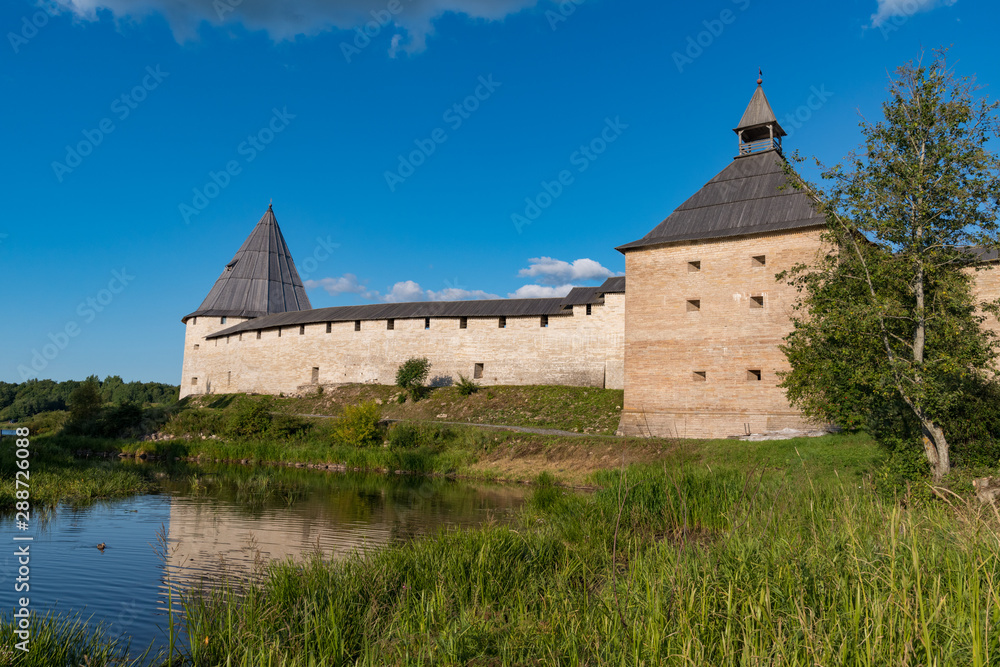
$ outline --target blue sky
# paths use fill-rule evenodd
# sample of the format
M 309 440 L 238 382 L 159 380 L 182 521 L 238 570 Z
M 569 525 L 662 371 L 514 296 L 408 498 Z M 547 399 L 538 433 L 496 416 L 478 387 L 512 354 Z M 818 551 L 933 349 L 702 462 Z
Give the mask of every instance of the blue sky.
M 270 0 L 9 0 L 0 6 L 0 75 L 5 93 L 3 178 L 5 213 L 0 222 L 6 316 L 0 329 L 0 380 L 20 381 L 26 376 L 60 379 L 117 374 L 128 380 L 178 382 L 184 333 L 180 318 L 195 309 L 271 201 L 315 307 L 393 300 L 552 294 L 624 271 L 624 258 L 613 247 L 641 237 L 730 161 L 737 145 L 732 131 L 753 92 L 759 66 L 764 72 L 764 89 L 787 132 L 786 147 L 834 163 L 859 142 L 858 112 L 877 119 L 889 72 L 926 49 L 950 44 L 959 74 L 975 74 L 986 86 L 1000 84 L 996 39 L 1000 7 L 985 0 L 852 0 L 800 2 L 713 0 L 698 3 L 592 0 L 353 0 L 274 3 Z

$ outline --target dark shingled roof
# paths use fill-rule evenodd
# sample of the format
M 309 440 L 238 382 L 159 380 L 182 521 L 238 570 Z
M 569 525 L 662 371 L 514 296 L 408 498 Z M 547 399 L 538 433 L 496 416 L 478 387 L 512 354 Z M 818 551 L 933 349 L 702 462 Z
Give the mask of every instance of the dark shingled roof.
M 738 125 L 733 131 L 737 132 L 774 123 L 776 135 L 785 136 L 785 132 L 780 126 L 760 84 L 759 83 Z
M 624 293 L 626 290 L 626 276 L 615 276 L 607 279 L 602 285 L 597 288 L 597 292 L 601 294 L 614 293 Z
M 365 320 L 477 317 L 501 317 L 572 316 L 572 306 L 590 303 L 602 303 L 604 293 L 623 293 L 625 289 L 625 276 L 608 278 L 600 287 L 576 287 L 565 298 L 498 299 L 467 301 L 372 304 L 333 307 L 270 315 L 242 323 L 207 336 L 208 340 L 242 332 L 319 323 Z
M 566 306 L 582 305 L 597 302 L 598 287 L 574 287 L 567 296 L 560 301 L 561 305 Z
M 248 321 L 207 336 L 211 339 L 246 331 L 328 322 L 367 320 L 480 317 L 572 316 L 572 310 L 564 308 L 559 297 L 539 299 L 499 299 L 467 301 L 394 303 L 332 307 L 271 315 Z
M 738 157 L 643 238 L 616 248 L 621 252 L 671 242 L 719 238 L 824 225 L 826 220 L 815 211 L 811 194 L 787 185 L 787 178 L 783 168 L 784 160 L 776 150 Z
M 182 318 L 183 323 L 190 317 L 202 316 L 262 317 L 269 314 L 308 310 L 311 305 L 270 205 L 267 211 L 222 273 L 198 310 Z

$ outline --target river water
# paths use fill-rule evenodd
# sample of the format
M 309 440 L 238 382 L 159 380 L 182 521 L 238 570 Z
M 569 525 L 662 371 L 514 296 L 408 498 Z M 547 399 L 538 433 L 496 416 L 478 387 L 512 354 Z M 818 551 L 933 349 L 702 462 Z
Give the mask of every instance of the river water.
M 254 578 L 269 560 L 304 559 L 318 553 L 329 560 L 448 529 L 474 527 L 489 521 L 502 521 L 524 501 L 523 488 L 452 481 L 441 478 L 215 465 L 158 471 L 162 492 L 79 507 L 62 505 L 44 514 L 35 514 L 31 545 L 30 606 L 35 613 L 75 613 L 107 627 L 111 634 L 131 637 L 133 652 L 166 645 L 167 609 L 177 610 L 176 592 L 199 586 L 216 586 L 222 578 Z M 0 559 L 0 604 L 8 618 L 20 593 L 13 592 L 17 566 L 11 550 Z M 3 535 L 15 534 L 12 515 L 0 518 Z

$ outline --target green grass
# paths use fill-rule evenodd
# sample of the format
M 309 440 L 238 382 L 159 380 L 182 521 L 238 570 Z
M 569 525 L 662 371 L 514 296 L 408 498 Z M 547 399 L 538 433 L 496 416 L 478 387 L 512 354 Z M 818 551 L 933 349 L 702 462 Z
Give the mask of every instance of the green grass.
M 959 500 L 900 504 L 879 499 L 861 477 L 872 456 L 870 445 L 843 437 L 766 443 L 707 443 L 698 451 L 663 463 L 598 474 L 605 488 L 589 496 L 569 495 L 543 477 L 517 525 L 448 533 L 341 562 L 271 565 L 263 584 L 244 591 L 215 591 L 187 599 L 189 631 L 198 639 L 190 656 L 194 665 L 319 664 L 448 664 L 985 665 L 1000 663 L 1000 561 L 1000 516 Z
M 623 398 L 623 391 L 588 387 L 550 386 L 485 386 L 471 395 L 463 396 L 457 386 L 433 388 L 419 401 L 406 400 L 402 405 L 395 399 L 403 392 L 398 387 L 381 385 L 346 385 L 326 390 L 321 394 L 298 398 L 277 398 L 275 404 L 276 409 L 288 413 L 339 416 L 345 406 L 358 404 L 365 401 L 381 401 L 383 416 L 391 419 L 509 425 L 575 431 L 592 434 L 613 435 L 619 422 Z M 221 410 L 233 407 L 236 399 L 230 395 L 199 397 L 193 404 L 204 409 Z M 200 419 L 209 419 L 206 412 Z
M 29 479 L 30 501 L 32 508 L 36 510 L 62 502 L 84 504 L 103 499 L 121 498 L 149 492 L 155 487 L 149 471 L 135 465 L 124 464 L 111 460 L 80 459 L 75 457 L 75 452 L 86 449 L 92 452 L 117 451 L 120 441 L 53 435 L 30 437 Z M 14 511 L 17 502 L 16 491 L 24 487 L 16 487 L 15 473 L 18 469 L 14 446 L 5 446 L 0 449 L 0 511 Z
M 95 667 L 124 667 L 150 664 L 148 653 L 129 658 L 129 641 L 109 636 L 102 626 L 88 626 L 84 619 L 74 616 L 32 616 L 28 652 L 22 652 L 14 647 L 21 639 L 15 635 L 16 626 L 7 612 L 0 620 L 0 666 L 11 665 L 21 667 L 75 667 L 80 664 Z

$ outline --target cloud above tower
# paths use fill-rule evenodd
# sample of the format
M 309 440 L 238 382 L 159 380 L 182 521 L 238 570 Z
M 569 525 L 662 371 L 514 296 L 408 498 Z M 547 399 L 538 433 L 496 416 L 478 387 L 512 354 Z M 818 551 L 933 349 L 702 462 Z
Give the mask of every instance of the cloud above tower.
M 242 26 L 249 31 L 265 31 L 273 41 L 287 41 L 335 30 L 352 30 L 374 20 L 381 25 L 391 25 L 394 32 L 389 53 L 414 53 L 425 49 L 427 36 L 433 33 L 435 20 L 447 14 L 463 15 L 473 19 L 496 21 L 536 4 L 538 0 L 304 0 L 291 3 L 268 0 L 55 0 L 56 5 L 83 20 L 96 21 L 101 13 L 108 12 L 119 22 L 136 21 L 158 14 L 167 20 L 176 39 L 180 42 L 195 40 L 202 24 L 218 27 Z
M 529 267 L 522 269 L 518 272 L 518 276 L 535 278 L 542 285 L 567 287 L 569 283 L 576 281 L 588 281 L 604 279 L 624 275 L 624 273 L 616 273 L 604 267 L 598 262 L 588 258 L 582 258 L 569 262 L 549 257 L 529 258 Z
M 954 5 L 958 0 L 878 0 L 877 11 L 871 17 L 871 26 L 877 28 L 888 20 L 898 17 L 908 17 L 917 13 L 930 11 L 938 7 Z

